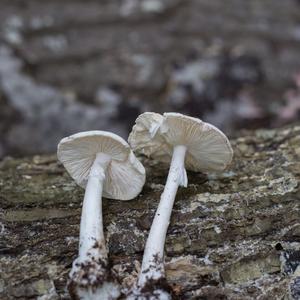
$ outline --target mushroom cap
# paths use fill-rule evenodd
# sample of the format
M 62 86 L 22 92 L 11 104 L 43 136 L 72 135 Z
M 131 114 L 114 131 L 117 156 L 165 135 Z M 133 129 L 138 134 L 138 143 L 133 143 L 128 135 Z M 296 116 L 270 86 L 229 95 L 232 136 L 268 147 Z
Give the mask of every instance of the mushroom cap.
M 97 153 L 104 153 L 110 156 L 111 160 L 105 172 L 105 177 L 103 185 L 103 196 L 107 198 L 122 200 L 129 200 L 135 198 L 141 191 L 145 182 L 145 170 L 143 166 L 135 156 L 127 142 L 115 134 L 103 131 L 89 131 L 78 133 L 62 139 L 58 145 L 57 155 L 59 160 L 64 166 L 70 175 L 80 187 L 85 188 L 87 183 L 90 170 L 96 157 Z
M 129 138 L 129 143 L 133 149 L 135 151 L 162 162 L 170 162 L 172 157 L 173 148 L 178 145 L 183 145 L 187 147 L 185 162 L 186 169 L 198 172 L 216 171 L 220 171 L 226 168 L 232 162 L 233 152 L 230 143 L 226 136 L 218 129 L 214 126 L 199 119 L 183 115 L 179 113 L 164 113 L 163 115 L 148 112 L 140 115 L 137 119 Z

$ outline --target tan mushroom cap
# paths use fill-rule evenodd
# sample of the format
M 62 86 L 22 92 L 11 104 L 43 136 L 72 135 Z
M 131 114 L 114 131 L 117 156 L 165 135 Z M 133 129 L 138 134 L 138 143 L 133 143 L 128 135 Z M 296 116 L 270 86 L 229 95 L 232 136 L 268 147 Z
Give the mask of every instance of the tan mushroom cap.
M 97 153 L 104 153 L 112 158 L 108 166 L 105 173 L 105 178 L 103 186 L 103 196 L 107 198 L 122 200 L 129 200 L 135 198 L 141 191 L 145 182 L 145 170 L 143 166 L 136 157 L 125 140 L 113 133 L 102 131 L 88 131 L 72 135 L 61 140 L 58 146 L 57 155 L 59 160 L 64 166 L 70 175 L 76 182 L 80 186 L 85 188 L 87 182 L 91 167 L 96 157 Z
M 231 163 L 233 152 L 229 141 L 223 133 L 213 125 L 204 122 L 199 119 L 187 116 L 177 113 L 165 113 L 162 115 L 155 113 L 144 113 L 137 118 L 136 123 L 129 137 L 129 142 L 133 150 L 155 159 L 159 161 L 169 163 L 171 160 L 174 146 L 179 145 L 183 145 L 187 147 L 185 162 L 185 166 L 188 170 L 205 172 L 210 171 L 220 171 L 224 169 Z

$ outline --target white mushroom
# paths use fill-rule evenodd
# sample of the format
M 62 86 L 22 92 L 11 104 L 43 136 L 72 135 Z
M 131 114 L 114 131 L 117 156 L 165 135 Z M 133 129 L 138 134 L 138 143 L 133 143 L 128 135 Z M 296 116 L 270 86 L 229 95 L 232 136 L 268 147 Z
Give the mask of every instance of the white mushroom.
M 141 191 L 145 181 L 145 171 L 143 166 L 137 159 L 126 142 L 118 136 L 112 133 L 101 131 L 89 131 L 75 134 L 69 137 L 62 139 L 58 146 L 57 157 L 77 184 L 85 189 L 80 228 L 79 257 L 74 261 L 70 276 L 69 290 L 72 297 L 78 299 L 117 299 L 120 294 L 120 289 L 118 284 L 108 267 L 108 258 L 103 229 L 102 208 L 102 194 L 105 198 L 124 200 L 130 200 L 137 196 Z
M 226 136 L 217 128 L 196 118 L 189 117 L 178 113 L 165 113 L 163 116 L 156 113 L 144 113 L 137 118 L 136 123 L 129 137 L 129 142 L 133 150 L 162 162 L 171 163 L 167 180 L 161 199 L 154 218 L 146 244 L 140 273 L 137 287 L 127 299 L 158 299 L 170 299 L 171 296 L 158 284 L 165 278 L 164 263 L 164 245 L 173 205 L 178 187 L 182 186 L 186 187 L 188 182 L 186 169 L 199 172 L 216 171 L 225 169 L 230 163 L 232 159 L 233 153 L 231 146 Z M 155 291 L 149 292 L 149 285 L 153 285 Z M 158 294 L 160 298 L 155 298 Z

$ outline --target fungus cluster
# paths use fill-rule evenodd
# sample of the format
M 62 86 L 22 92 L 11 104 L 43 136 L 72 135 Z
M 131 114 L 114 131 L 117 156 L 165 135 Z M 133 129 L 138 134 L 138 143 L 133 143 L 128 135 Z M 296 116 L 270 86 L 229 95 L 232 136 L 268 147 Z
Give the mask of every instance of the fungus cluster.
M 69 292 L 74 299 L 117 299 L 121 293 L 117 279 L 108 266 L 108 257 L 103 230 L 102 211 L 102 196 L 112 199 L 127 200 L 135 198 L 141 191 L 145 181 L 145 169 L 135 156 L 127 143 L 121 138 L 114 134 L 101 131 L 91 131 L 76 134 L 63 139 L 58 146 L 58 157 L 77 184 L 85 188 L 80 229 L 79 254 L 73 265 L 70 275 Z M 225 169 L 232 160 L 233 152 L 227 137 L 218 129 L 212 125 L 195 118 L 176 113 L 167 113 L 163 115 L 147 112 L 138 117 L 129 138 L 129 144 L 136 153 L 143 154 L 158 161 L 170 163 L 169 173 L 149 234 L 145 247 L 141 270 L 136 284 L 127 295 L 127 300 L 138 300 L 153 299 L 166 300 L 171 299 L 171 290 L 166 281 L 164 265 L 164 246 L 172 210 L 176 195 L 179 186 L 187 187 L 188 181 L 186 169 L 198 172 L 217 171 Z

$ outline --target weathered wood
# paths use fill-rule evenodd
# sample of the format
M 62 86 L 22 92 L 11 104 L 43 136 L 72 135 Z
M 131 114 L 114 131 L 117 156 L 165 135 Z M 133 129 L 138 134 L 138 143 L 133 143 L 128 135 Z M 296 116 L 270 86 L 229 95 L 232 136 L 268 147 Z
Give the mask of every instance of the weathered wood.
M 169 228 L 166 247 L 167 278 L 181 299 L 281 299 L 286 295 L 290 277 L 298 263 L 300 244 L 300 125 L 271 131 L 262 130 L 251 133 L 232 141 L 235 155 L 231 168 L 224 173 L 208 175 L 189 173 L 189 188 L 180 188 Z M 83 190 L 76 186 L 53 155 L 19 159 L 6 158 L 1 162 L 0 171 L 1 238 L 0 243 L 0 299 L 69 299 L 65 288 L 68 273 L 77 254 L 81 201 L 83 197 Z M 111 261 L 124 287 L 135 280 L 139 266 L 147 233 L 166 178 L 167 170 L 160 164 L 144 159 L 147 170 L 147 182 L 141 195 L 133 201 L 120 201 L 104 200 L 104 222 Z M 285 262 L 282 258 L 288 254 L 292 254 Z

